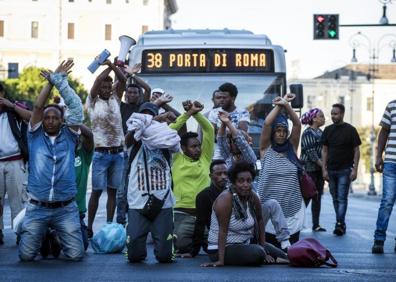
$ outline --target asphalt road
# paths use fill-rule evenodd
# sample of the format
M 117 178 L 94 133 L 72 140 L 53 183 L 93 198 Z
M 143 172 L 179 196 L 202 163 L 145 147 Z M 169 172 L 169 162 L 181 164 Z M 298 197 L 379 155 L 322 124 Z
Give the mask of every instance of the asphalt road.
M 72 263 L 59 259 L 50 259 L 27 263 L 19 263 L 15 241 L 15 237 L 9 227 L 9 208 L 5 209 L 6 214 L 5 245 L 0 246 L 0 281 L 216 281 L 256 281 L 260 280 L 283 281 L 341 281 L 396 281 L 396 254 L 393 249 L 395 244 L 396 226 L 396 215 L 391 217 L 384 255 L 371 255 L 372 240 L 379 203 L 379 198 L 358 197 L 356 196 L 350 197 L 347 219 L 347 234 L 342 237 L 337 237 L 331 233 L 334 226 L 334 213 L 329 195 L 325 194 L 322 210 L 321 223 L 328 231 L 323 233 L 312 233 L 310 215 L 308 215 L 306 222 L 306 228 L 302 233 L 302 237 L 313 237 L 317 239 L 330 250 L 338 261 L 339 266 L 333 269 L 325 267 L 317 268 L 296 268 L 285 265 L 266 265 L 259 267 L 239 267 L 205 268 L 200 267 L 201 263 L 208 261 L 206 255 L 202 254 L 193 259 L 177 259 L 177 263 L 169 264 L 156 264 L 152 251 L 152 246 L 148 244 L 148 251 L 149 257 L 145 263 L 137 264 L 129 264 L 123 254 L 102 255 L 94 254 L 90 248 L 83 262 Z M 104 222 L 104 202 L 102 201 L 96 226 L 98 229 Z

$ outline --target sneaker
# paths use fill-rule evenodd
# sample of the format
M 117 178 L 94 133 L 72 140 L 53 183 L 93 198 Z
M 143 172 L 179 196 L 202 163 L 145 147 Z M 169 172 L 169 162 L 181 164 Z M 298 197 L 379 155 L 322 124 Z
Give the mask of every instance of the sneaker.
M 88 229 L 88 227 L 86 230 L 87 234 L 87 238 L 90 239 L 92 239 L 93 235 L 94 235 L 92 229 Z
M 0 245 L 3 245 L 4 243 L 4 236 L 2 230 L 0 230 Z
M 333 232 L 333 234 L 338 235 L 336 236 L 341 236 L 345 234 L 345 230 L 342 223 L 338 222 L 337 222 L 335 226 L 335 228 Z
M 384 252 L 384 241 L 379 240 L 375 240 L 372 248 L 372 253 L 375 254 L 383 254 Z
M 318 227 L 314 227 L 311 229 L 315 232 L 324 232 L 328 231 L 324 228 L 320 226 L 316 226 Z

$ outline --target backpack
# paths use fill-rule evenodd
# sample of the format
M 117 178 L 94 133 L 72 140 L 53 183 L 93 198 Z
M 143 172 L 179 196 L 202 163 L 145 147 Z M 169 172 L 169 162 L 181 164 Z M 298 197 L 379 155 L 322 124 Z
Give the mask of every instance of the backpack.
M 290 263 L 290 265 L 300 267 L 319 267 L 322 265 L 326 265 L 332 267 L 337 267 L 338 264 L 336 260 L 327 248 L 324 247 L 320 242 L 313 238 L 306 238 L 297 242 L 288 248 L 288 256 Z

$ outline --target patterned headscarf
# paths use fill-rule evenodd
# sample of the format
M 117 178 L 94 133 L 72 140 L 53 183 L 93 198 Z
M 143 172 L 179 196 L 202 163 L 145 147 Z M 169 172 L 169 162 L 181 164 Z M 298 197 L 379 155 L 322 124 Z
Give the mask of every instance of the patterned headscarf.
M 318 108 L 314 108 L 310 110 L 302 115 L 301 120 L 302 124 L 307 125 L 312 125 L 313 120 L 321 110 Z

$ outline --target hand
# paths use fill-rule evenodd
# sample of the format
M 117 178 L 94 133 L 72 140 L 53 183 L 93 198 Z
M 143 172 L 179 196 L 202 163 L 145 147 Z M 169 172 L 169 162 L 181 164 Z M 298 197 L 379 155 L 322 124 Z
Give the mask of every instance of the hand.
M 219 111 L 219 112 L 218 116 L 221 122 L 225 124 L 229 123 L 230 121 L 229 117 L 229 113 L 224 111 Z
M 187 112 L 192 115 L 193 115 L 203 110 L 204 106 L 200 102 L 196 101 L 195 100 L 192 104 L 192 105 L 189 111 Z
M 191 109 L 192 105 L 192 102 L 189 100 L 185 100 L 187 101 L 182 102 L 183 107 L 186 112 L 187 112 Z
M 54 73 L 50 70 L 41 70 L 40 75 L 48 81 L 50 82 L 50 74 Z
M 284 98 L 280 97 L 277 97 L 273 99 L 272 103 L 276 105 L 283 106 L 287 104 L 288 103 Z
M 357 179 L 357 170 L 356 168 L 352 168 L 350 175 L 350 180 L 353 181 Z
M 0 105 L 4 105 L 6 107 L 10 108 L 14 108 L 15 106 L 15 104 L 14 104 L 7 99 L 2 97 L 0 97 Z
M 324 170 L 322 174 L 323 174 L 323 179 L 328 182 L 329 182 L 329 176 L 327 170 Z
M 153 118 L 153 120 L 160 122 L 167 122 L 165 123 L 169 124 L 175 121 L 177 117 L 176 116 L 173 112 L 165 112 L 165 113 L 158 115 Z
M 192 258 L 192 255 L 189 253 L 176 253 L 176 257 L 183 258 Z
M 126 72 L 130 74 L 134 74 L 140 72 L 141 68 L 141 65 L 143 64 L 139 63 L 131 67 L 127 66 L 129 67 L 126 66 L 124 70 Z
M 264 263 L 275 263 L 275 259 L 270 255 L 266 254 L 264 259 Z
M 375 163 L 375 167 L 378 172 L 383 172 L 383 167 L 384 163 L 382 157 L 381 158 L 377 158 Z
M 62 72 L 67 74 L 71 73 L 71 69 L 74 65 L 74 64 L 73 60 L 69 59 L 65 61 L 62 61 L 60 65 L 56 68 L 55 73 L 62 73 Z
M 174 97 L 169 94 L 166 93 L 162 95 L 157 98 L 157 100 L 156 100 L 159 105 L 163 105 L 168 103 L 172 101 Z
M 110 66 L 112 63 L 110 60 L 106 59 L 101 65 L 105 65 Z
M 292 93 L 287 93 L 283 98 L 288 102 L 291 102 L 294 98 L 295 100 L 296 95 Z
M 220 261 L 216 261 L 216 262 L 205 263 L 201 264 L 201 267 L 220 267 L 224 266 L 224 263 Z

